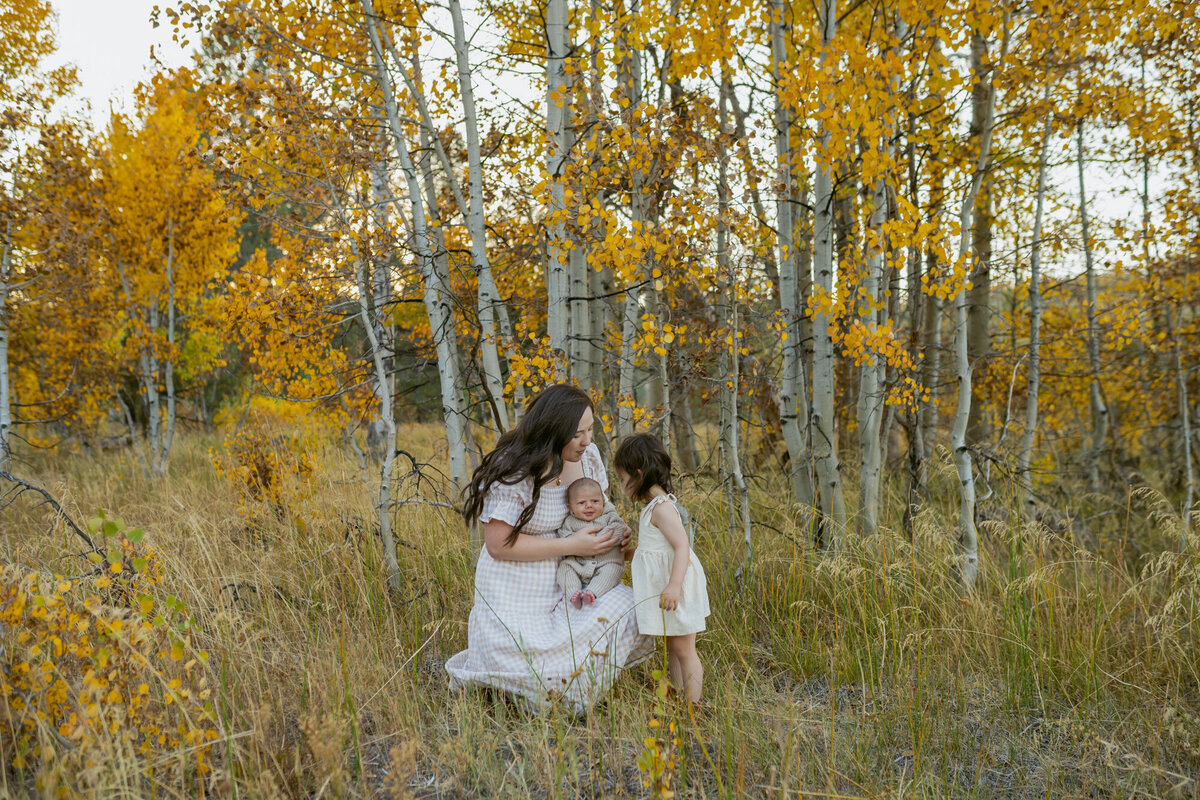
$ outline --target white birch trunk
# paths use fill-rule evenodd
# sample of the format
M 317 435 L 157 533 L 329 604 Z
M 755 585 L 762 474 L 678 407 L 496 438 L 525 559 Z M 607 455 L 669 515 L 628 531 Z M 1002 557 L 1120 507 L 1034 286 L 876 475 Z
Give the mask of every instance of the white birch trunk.
M 781 84 L 787 70 L 786 38 L 788 33 L 783 0 L 772 0 L 770 14 L 774 94 L 776 174 L 776 215 L 781 315 L 784 326 L 783 359 L 783 377 L 781 389 L 780 422 L 789 457 L 789 480 L 794 501 L 801 506 L 813 507 L 812 458 L 807 434 L 810 414 L 800 322 L 804 310 L 798 307 L 799 290 L 796 269 L 794 226 L 791 202 L 792 190 L 792 156 L 790 144 L 791 114 L 784 101 Z M 723 175 L 725 167 L 723 160 L 720 167 Z
M 971 451 L 965 439 L 970 415 L 972 380 L 968 348 L 968 289 L 965 281 L 954 299 L 955 325 L 954 335 L 955 369 L 958 396 L 951 440 L 954 461 L 960 484 L 960 580 L 966 588 L 973 589 L 978 571 L 978 536 L 975 524 L 975 487 Z M 973 211 L 985 170 L 988 166 L 994 115 L 995 92 L 992 83 L 992 72 L 976 70 L 975 80 L 989 82 L 988 96 L 976 162 L 959 214 L 960 236 L 957 261 L 964 264 L 970 258 Z M 966 275 L 972 270 L 967 264 Z
M 860 451 L 860 506 L 859 529 L 862 536 L 874 535 L 878 527 L 883 462 L 885 455 L 883 438 L 890 423 L 884 424 L 884 404 L 887 380 L 887 360 L 882 354 L 874 353 L 861 365 L 857 409 Z M 867 273 L 865 285 L 868 306 L 864 321 L 873 332 L 888 323 L 891 303 L 884 295 L 885 268 L 891 248 L 881 235 L 888 217 L 888 189 L 885 177 L 880 175 L 872 191 L 872 211 L 869 225 L 876 234 L 874 249 L 868 256 Z M 886 151 L 889 163 L 895 156 L 893 130 L 885 130 L 878 145 Z M 897 16 L 895 22 L 897 47 L 902 47 L 906 36 L 906 24 Z M 898 76 L 891 80 L 891 92 L 893 97 L 899 93 Z
M 391 297 L 391 282 L 390 271 L 382 252 L 383 243 L 388 235 L 388 205 L 392 202 L 390 189 L 387 185 L 386 168 L 382 158 L 389 146 L 386 137 L 382 137 L 379 146 L 379 158 L 370 165 L 372 220 L 376 245 L 372 250 L 374 260 L 372 273 L 367 278 L 372 290 L 372 306 L 375 335 L 383 347 L 391 354 L 390 337 L 383 321 L 386 315 L 385 309 Z M 391 415 L 381 407 L 376 417 L 368 422 L 367 436 L 368 446 L 377 459 L 386 447 L 386 428 L 385 417 Z M 394 378 L 389 357 L 386 361 L 388 380 L 388 394 L 394 396 Z M 376 398 L 384 397 L 384 393 L 376 386 Z M 380 113 L 380 120 L 386 128 L 386 119 Z
M 1039 416 L 1040 366 L 1040 331 L 1042 316 L 1042 300 L 1040 290 L 1040 261 L 1042 242 L 1049 139 L 1051 132 L 1051 121 L 1048 114 L 1043 130 L 1040 146 L 1035 214 L 1030 260 L 1030 334 L 1028 352 L 1027 398 L 1024 430 L 1019 448 L 1017 478 L 1021 501 L 1020 506 L 1026 519 L 1034 519 L 1035 506 L 1030 469 Z M 1050 99 L 1050 90 L 1047 84 L 1045 100 Z
M 128 405 L 118 389 L 114 393 L 122 409 L 126 421 L 130 436 L 131 445 L 135 453 L 143 475 L 147 478 L 151 476 L 143 452 L 142 442 L 130 409 Z
M 1101 488 L 1099 463 L 1108 436 L 1109 422 L 1109 411 L 1104 401 L 1100 378 L 1100 363 L 1099 340 L 1096 321 L 1097 287 L 1090 236 L 1084 176 L 1084 165 L 1083 120 L 1078 120 L 1076 128 L 1077 156 L 1077 166 L 1080 196 L 1080 217 L 1085 263 L 1087 307 L 1087 349 L 1091 378 L 1089 382 L 1089 401 L 1092 425 L 1091 444 L 1086 455 L 1089 489 L 1098 492 Z
M 634 432 L 632 419 L 634 399 L 633 379 L 636 366 L 634 362 L 634 341 L 638 335 L 640 315 L 640 289 L 632 286 L 626 289 L 623 306 L 621 347 L 619 368 L 617 433 L 619 437 L 624 437 Z
M 730 192 L 727 171 L 726 133 L 728 128 L 727 107 L 731 90 L 727 65 L 723 63 L 721 92 L 719 100 L 719 118 L 717 256 L 719 274 L 725 285 L 722 328 L 728 332 L 728 346 L 723 348 L 721 372 L 726 384 L 721 392 L 721 426 L 719 440 L 723 466 L 727 470 L 730 493 L 730 531 L 737 530 L 735 507 L 740 509 L 741 529 L 745 552 L 746 567 L 753 565 L 753 546 L 748 492 L 740 462 L 738 419 L 739 415 L 738 398 L 740 379 L 740 352 L 738 302 L 738 281 L 729 251 L 728 220 Z M 809 487 L 811 506 L 811 483 Z
M 636 370 L 634 342 L 640 331 L 642 292 L 638 273 L 632 275 L 632 285 L 626 288 L 623 308 L 621 348 L 619 366 L 617 427 L 619 436 L 624 437 L 634 432 L 632 417 L 636 399 L 634 393 L 634 377 Z M 641 98 L 640 51 L 633 49 L 628 29 L 628 17 L 624 21 L 617 41 L 621 56 L 618 70 L 621 89 L 628 101 L 623 122 L 631 132 L 635 130 Z M 644 230 L 643 176 L 639 169 L 631 174 L 630 211 L 634 231 Z
M 844 502 L 834 432 L 834 353 L 829 317 L 824 311 L 813 314 L 813 391 L 811 440 L 822 513 L 830 523 L 829 542 L 834 545 L 843 534 L 845 522 Z M 815 208 L 814 235 L 814 253 L 815 289 L 825 298 L 833 298 L 834 280 L 833 249 L 833 205 L 832 164 L 819 162 L 814 181 Z M 827 59 L 830 44 L 836 36 L 837 12 L 836 0 L 821 0 L 820 24 L 822 41 L 820 60 L 822 67 Z M 822 150 L 828 152 L 831 132 L 822 124 L 819 131 Z M 825 107 L 823 98 L 819 106 L 822 114 Z
M 153 351 L 154 344 L 152 343 L 143 346 L 141 357 L 143 386 L 148 406 L 148 425 L 150 437 L 150 447 L 152 468 L 156 475 L 163 475 L 163 466 L 161 460 L 162 417 L 160 393 L 158 389 L 158 360 Z M 156 336 L 159 323 L 159 313 L 156 301 L 152 301 L 149 310 L 149 320 L 148 325 L 151 337 Z
M 857 410 L 861 465 L 860 478 L 860 503 L 859 532 L 864 537 L 875 533 L 878 525 L 882 459 L 883 375 L 886 359 L 880 354 L 874 353 L 861 365 Z M 885 252 L 882 243 L 877 241 L 874 250 L 868 255 L 867 273 L 864 287 L 868 311 L 862 320 L 871 331 L 879 327 L 881 311 L 876 311 L 873 306 L 882 298 L 881 285 Z M 882 178 L 876 184 L 872 197 L 873 204 L 870 225 L 877 233 L 882 230 L 887 211 L 886 185 Z
M 449 468 L 451 481 L 457 488 L 464 485 L 467 469 L 465 418 L 455 376 L 457 372 L 456 333 L 448 288 L 438 276 L 427 230 L 425 208 L 420 185 L 403 133 L 403 129 L 387 69 L 371 0 L 360 0 L 365 14 L 364 20 L 372 47 L 372 54 L 390 128 L 411 202 L 413 239 L 424 283 L 424 300 L 437 352 L 443 412 L 449 453 Z
M 356 252 L 356 272 L 360 318 L 370 346 L 376 378 L 375 383 L 381 407 L 381 419 L 384 429 L 384 449 L 379 490 L 376 503 L 376 514 L 383 545 L 389 587 L 394 591 L 400 588 L 401 574 L 397 558 L 395 540 L 391 526 L 391 482 L 396 450 L 396 428 L 385 359 L 367 303 L 370 290 L 363 258 Z
M 551 190 L 549 213 L 551 217 L 561 216 L 565 208 L 565 189 L 563 178 L 567 154 L 567 134 L 569 107 L 569 81 L 566 70 L 568 14 L 566 0 L 546 0 L 545 8 L 547 141 L 546 168 Z M 568 244 L 565 225 L 552 219 L 547 228 L 546 288 L 547 292 L 547 336 L 555 357 L 565 363 L 568 355 Z M 566 376 L 559 370 L 555 379 L 560 380 Z
M 471 205 L 463 194 L 459 181 L 443 145 L 438 137 L 428 108 L 423 89 L 419 82 L 421 73 L 419 51 L 414 50 L 411 55 L 414 77 L 405 70 L 403 59 L 390 39 L 380 30 L 381 39 L 392 56 L 416 103 L 423 128 L 428 135 L 441 164 L 449 187 L 472 240 L 472 256 L 477 275 L 477 306 L 481 327 L 481 349 L 486 381 L 503 374 L 499 370 L 499 340 L 514 342 L 513 331 L 507 308 L 499 293 L 486 251 L 486 229 L 482 209 L 482 170 L 478 172 L 480 183 L 478 190 L 471 188 L 471 193 L 480 197 L 480 212 L 477 230 L 470 211 Z M 512 424 L 518 422 L 524 403 L 523 385 L 518 383 L 514 392 L 514 406 L 512 410 Z M 509 412 L 503 394 L 495 395 L 497 421 L 505 425 Z M 469 119 L 468 134 L 474 127 L 476 144 L 478 139 L 473 93 L 468 83 L 467 88 L 459 90 L 470 94 L 472 114 Z M 489 309 L 495 335 L 490 343 L 483 334 L 488 321 Z M 494 359 L 497 372 L 492 373 L 488 364 Z M 495 384 L 484 382 L 489 391 L 495 391 Z M 465 59 L 467 54 L 464 30 L 463 53 Z M 469 182 L 473 172 L 469 169 Z M 480 233 L 477 243 L 476 230 Z M 469 59 L 467 65 L 469 75 Z
M 928 463 L 933 454 L 933 447 L 940 425 L 939 395 L 940 391 L 944 311 L 942 299 L 936 295 L 929 295 L 924 298 L 921 337 L 921 351 L 924 356 L 922 367 L 922 384 L 931 397 L 920 408 L 923 471 L 918 477 L 921 491 L 925 491 L 925 482 L 928 472 Z M 935 172 L 930 195 L 931 221 L 935 226 L 935 232 L 939 228 L 944 204 L 944 174 L 939 165 L 933 164 Z M 926 272 L 931 278 L 938 273 L 938 257 L 935 248 L 930 248 L 927 255 Z
M 468 49 L 460 0 L 450 0 L 449 7 L 452 17 L 459 88 L 464 110 L 468 160 L 469 209 L 463 209 L 471 239 L 472 256 L 478 283 L 477 302 L 481 332 L 482 369 L 485 387 L 495 408 L 496 423 L 502 431 L 511 427 L 503 390 L 504 385 L 498 351 L 497 314 L 503 307 L 491 268 L 486 246 L 486 230 L 483 206 L 482 167 L 479 138 Z M 447 166 L 449 179 L 453 179 L 452 170 Z
M 167 333 L 169 349 L 169 355 L 164 366 L 164 373 L 166 397 L 166 415 L 161 454 L 159 461 L 161 472 L 165 474 L 174 434 L 176 418 L 176 394 L 174 382 L 174 362 L 177 357 L 175 349 L 176 341 L 176 308 L 174 262 L 174 223 L 172 219 L 168 223 L 168 252 L 166 268 L 167 290 L 167 308 L 168 320 Z
M 6 233 L 0 263 L 0 472 L 8 472 L 10 468 L 10 448 L 12 424 L 11 397 L 8 353 L 9 331 L 9 311 L 8 300 L 12 275 L 12 221 L 6 220 Z
M 1187 539 L 1191 531 L 1191 514 L 1195 498 L 1196 486 L 1195 472 L 1192 458 L 1190 410 L 1187 387 L 1187 374 L 1184 368 L 1178 338 L 1178 325 L 1176 329 L 1174 359 L 1179 403 L 1183 432 L 1186 490 L 1181 513 L 1180 552 L 1187 550 Z

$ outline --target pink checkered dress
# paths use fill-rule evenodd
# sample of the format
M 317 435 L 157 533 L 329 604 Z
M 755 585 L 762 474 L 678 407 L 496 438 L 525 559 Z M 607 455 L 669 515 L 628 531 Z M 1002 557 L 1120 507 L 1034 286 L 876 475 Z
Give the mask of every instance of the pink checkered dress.
M 484 547 L 479 556 L 475 576 L 475 601 L 468 622 L 468 648 L 450 658 L 446 665 L 453 688 L 482 684 L 518 694 L 543 707 L 555 697 L 562 697 L 575 712 L 584 712 L 604 696 L 621 670 L 647 658 L 654 651 L 655 639 L 639 635 L 631 588 L 623 583 L 598 598 L 595 603 L 578 611 L 565 602 L 556 580 L 557 559 L 528 562 L 493 559 Z M 510 486 L 494 483 L 484 501 L 480 522 L 496 519 L 513 525 L 532 498 L 532 479 Z M 545 485 L 531 520 L 522 530 L 522 535 L 553 536 L 567 516 L 566 486 Z M 598 449 L 592 444 L 581 459 L 584 475 L 598 481 L 607 493 L 608 481 Z

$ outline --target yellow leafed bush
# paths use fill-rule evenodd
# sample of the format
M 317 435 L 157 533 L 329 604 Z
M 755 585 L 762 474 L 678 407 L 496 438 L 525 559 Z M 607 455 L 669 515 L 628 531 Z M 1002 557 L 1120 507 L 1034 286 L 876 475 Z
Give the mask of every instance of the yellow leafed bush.
M 156 551 L 141 547 L 141 531 L 101 517 L 88 525 L 105 544 L 93 573 L 81 580 L 50 576 L 7 563 L 0 571 L 0 751 L 8 755 L 11 768 L 43 778 L 51 773 L 77 784 L 113 753 L 136 758 L 142 772 L 161 778 L 179 768 L 206 774 L 211 743 L 218 736 L 204 666 L 208 655 L 191 648 L 191 622 L 181 601 L 154 593 L 159 574 Z

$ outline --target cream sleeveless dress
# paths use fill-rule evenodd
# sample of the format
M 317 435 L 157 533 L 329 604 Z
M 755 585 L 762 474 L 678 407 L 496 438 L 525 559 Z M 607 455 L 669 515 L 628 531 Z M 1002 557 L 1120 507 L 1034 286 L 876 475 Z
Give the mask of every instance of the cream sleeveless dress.
M 660 595 L 669 582 L 674 556 L 674 550 L 662 532 L 651 521 L 651 513 L 658 504 L 669 501 L 668 506 L 675 514 L 674 496 L 667 494 L 652 499 L 641 512 L 636 550 L 632 563 L 633 593 L 639 632 L 644 635 L 669 636 L 685 635 L 704 631 L 710 611 L 705 573 L 694 551 L 689 549 L 689 565 L 684 575 L 678 608 L 670 612 L 660 608 Z

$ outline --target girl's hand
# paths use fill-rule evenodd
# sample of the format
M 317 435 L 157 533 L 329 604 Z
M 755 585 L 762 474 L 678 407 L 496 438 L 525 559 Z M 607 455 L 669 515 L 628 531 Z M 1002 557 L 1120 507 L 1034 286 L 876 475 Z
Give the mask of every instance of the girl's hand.
M 580 529 L 565 540 L 569 543 L 569 554 L 587 558 L 593 558 L 610 551 L 620 544 L 620 539 L 611 533 L 604 536 L 595 535 L 602 529 L 598 524 Z
M 677 610 L 681 592 L 680 588 L 669 584 L 662 592 L 660 598 L 660 607 L 665 610 L 672 611 Z

